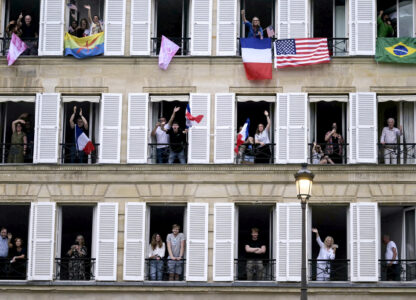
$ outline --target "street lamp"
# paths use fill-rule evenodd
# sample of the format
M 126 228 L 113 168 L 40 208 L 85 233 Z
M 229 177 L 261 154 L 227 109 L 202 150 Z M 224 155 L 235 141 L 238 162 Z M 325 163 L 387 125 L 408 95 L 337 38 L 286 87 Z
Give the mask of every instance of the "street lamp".
M 306 205 L 307 201 L 311 195 L 312 185 L 313 179 L 315 175 L 307 169 L 307 163 L 303 163 L 301 169 L 296 173 L 294 175 L 296 183 L 297 197 L 301 200 L 302 216 L 302 256 L 301 279 L 301 300 L 307 300 L 307 292 L 306 269 L 306 238 L 305 234 L 306 228 L 305 220 L 306 210 Z

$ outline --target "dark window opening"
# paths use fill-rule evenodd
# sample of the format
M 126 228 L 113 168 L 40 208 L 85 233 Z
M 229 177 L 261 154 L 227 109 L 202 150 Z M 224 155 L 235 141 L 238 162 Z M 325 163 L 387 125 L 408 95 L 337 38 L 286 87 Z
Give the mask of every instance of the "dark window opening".
M 70 2 L 73 6 L 69 7 L 69 17 L 68 32 L 69 32 L 79 37 L 87 36 L 91 34 L 90 32 L 92 23 L 88 15 L 88 9 L 83 6 L 90 5 L 91 15 L 92 20 L 96 15 L 103 30 L 103 26 L 104 12 L 105 0 L 71 0 Z M 75 21 L 77 26 L 74 28 L 72 25 L 73 21 Z M 76 7 L 78 9 L 71 9 L 71 7 L 74 8 Z M 85 25 L 81 24 L 84 23 Z
M 95 163 L 97 160 L 97 153 L 99 145 L 95 143 L 96 139 L 96 121 L 98 113 L 98 103 L 86 102 L 69 102 L 64 104 L 64 115 L 63 126 L 64 130 L 63 139 L 64 143 L 61 144 L 60 153 L 62 163 Z M 70 120 L 76 105 L 76 112 L 73 121 L 76 126 L 82 125 L 82 130 L 91 141 L 93 144 L 95 149 L 88 156 L 86 152 L 79 149 L 76 142 L 75 128 L 71 128 Z M 82 109 L 82 115 L 87 122 L 88 126 L 87 129 L 80 115 Z
M 387 121 L 389 118 L 393 118 L 395 121 L 395 125 L 393 126 L 397 127 L 401 122 L 402 121 L 398 119 L 400 109 L 399 104 L 401 103 L 392 101 L 390 101 L 386 102 L 378 103 L 378 134 L 379 138 L 380 138 L 382 131 L 384 127 L 388 126 Z
M 345 109 L 343 109 L 344 104 L 340 102 L 332 101 L 334 102 L 321 102 L 316 103 L 316 139 L 317 143 L 325 143 L 325 136 L 327 132 L 332 130 L 333 123 L 337 123 L 337 132 L 346 140 L 345 130 L 345 126 L 343 123 L 343 119 L 345 122 Z
M 313 0 L 313 22 L 314 20 L 313 27 L 314 37 L 322 37 L 333 38 L 333 26 L 334 0 Z
M 92 242 L 93 214 L 94 206 L 61 206 L 62 214 L 61 222 L 62 226 L 61 233 L 60 258 L 56 258 L 56 278 L 59 280 L 91 280 L 94 276 L 94 258 L 92 259 Z M 81 246 L 77 240 L 80 235 L 84 238 L 84 247 Z M 74 249 L 76 246 L 80 247 L 82 254 Z
M 35 116 L 35 103 L 23 102 L 5 102 L 0 105 L 0 114 L 3 121 L 1 122 L 0 127 L 1 132 L 0 133 L 2 146 L 1 149 L 1 163 L 32 163 L 33 161 L 34 138 Z M 17 132 L 13 135 L 12 124 L 13 122 L 19 119 L 23 120 L 26 123 L 22 124 L 22 131 L 26 139 L 26 151 L 25 148 L 23 135 L 17 134 Z
M 273 206 L 267 205 L 242 205 L 238 207 L 238 247 L 237 251 L 238 255 L 238 259 L 236 259 L 236 280 L 274 280 L 274 274 L 275 262 L 272 257 L 273 249 L 273 213 L 274 211 Z M 252 243 L 251 228 L 258 228 L 259 230 L 258 239 L 260 243 L 258 243 L 266 246 L 266 252 L 258 256 L 245 252 L 245 246 Z M 262 263 L 258 265 L 250 265 L 250 261 L 254 261 L 261 259 Z
M 30 15 L 32 18 L 32 23 L 35 27 L 36 32 L 39 33 L 39 26 L 40 0 L 21 0 L 17 1 L 13 0 L 7 0 L 6 3 L 6 8 L 5 29 L 10 21 L 17 21 L 21 13 L 23 16 Z
M 348 206 L 320 206 L 311 206 L 312 218 L 311 222 L 312 228 L 318 228 L 320 238 L 324 243 L 327 236 L 331 236 L 334 240 L 334 244 L 338 245 L 335 255 L 335 260 L 331 261 L 330 260 L 326 261 L 317 260 L 320 251 L 320 247 L 317 242 L 315 233 L 311 233 L 311 254 L 309 263 L 311 280 L 338 281 L 345 281 L 349 280 L 348 274 L 349 266 L 349 260 L 347 254 L 349 244 L 347 240 L 347 216 Z
M 258 17 L 260 21 L 260 25 L 263 30 L 263 36 L 267 38 L 266 28 L 271 25 L 275 31 L 274 25 L 274 21 L 275 1 L 271 0 L 241 0 L 241 9 L 245 10 L 245 14 L 247 21 L 252 22 L 253 17 Z M 249 29 L 241 22 L 241 36 L 248 37 Z
M 0 205 L 0 218 L 1 222 L 0 227 L 6 228 L 8 232 L 12 234 L 12 240 L 13 248 L 8 250 L 8 256 L 0 258 L 1 267 L 0 270 L 0 279 L 10 279 L 17 280 L 26 278 L 26 264 L 27 258 L 28 240 L 30 205 Z M 16 251 L 16 238 L 20 238 L 22 242 L 23 253 L 25 253 L 25 259 L 17 260 L 13 263 L 10 262 L 13 257 L 21 254 Z
M 396 37 L 397 35 L 397 27 L 398 23 L 397 16 L 397 0 L 378 0 L 377 3 L 377 17 L 379 17 L 379 14 L 381 10 L 385 13 L 384 14 L 388 16 L 389 20 L 394 31 L 394 33 L 390 34 L 386 37 Z M 383 15 L 381 18 L 384 19 Z
M 188 28 L 189 24 L 189 0 L 156 0 L 156 36 L 152 42 L 153 52 L 155 55 L 159 53 L 162 34 L 181 47 L 175 55 L 187 55 L 189 48 Z

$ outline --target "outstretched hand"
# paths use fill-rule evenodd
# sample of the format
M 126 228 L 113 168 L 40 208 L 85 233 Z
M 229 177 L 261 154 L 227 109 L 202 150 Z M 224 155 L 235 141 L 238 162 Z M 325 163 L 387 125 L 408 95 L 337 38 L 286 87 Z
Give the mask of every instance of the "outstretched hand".
M 81 118 L 83 116 L 82 112 L 82 108 L 80 108 L 79 116 L 80 114 Z
M 75 115 L 77 108 L 77 106 L 74 106 L 73 108 L 73 112 Z
M 317 233 L 318 233 L 318 230 L 316 228 L 312 228 L 312 232 Z
M 84 9 L 85 7 L 88 11 L 89 9 L 90 11 L 91 7 L 90 5 L 84 5 Z
M 180 107 L 175 107 L 174 109 L 174 113 L 178 112 L 180 109 Z
M 268 110 L 267 112 L 265 109 L 264 114 L 266 117 L 269 116 Z

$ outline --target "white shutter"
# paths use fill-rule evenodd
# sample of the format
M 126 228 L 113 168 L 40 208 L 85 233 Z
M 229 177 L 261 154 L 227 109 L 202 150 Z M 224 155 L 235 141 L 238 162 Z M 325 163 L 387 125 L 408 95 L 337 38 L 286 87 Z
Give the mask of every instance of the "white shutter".
M 237 38 L 237 0 L 218 0 L 217 11 L 217 32 L 216 55 L 221 56 L 236 56 Z
M 278 0 L 278 24 L 277 33 L 279 39 L 296 38 L 304 38 L 308 36 L 307 8 L 308 4 L 308 0 Z
M 276 108 L 276 118 L 275 135 L 276 149 L 275 158 L 276 163 L 303 163 L 307 161 L 307 93 L 296 93 L 282 94 L 278 93 L 276 99 L 277 103 Z
M 128 99 L 128 115 L 127 158 L 127 163 L 147 163 L 147 151 L 148 147 L 147 143 L 148 125 L 148 96 L 147 92 L 142 94 L 129 94 Z
M 100 134 L 99 157 L 99 163 L 120 163 L 120 149 L 121 131 L 122 99 L 122 94 L 102 94 L 102 98 L 100 110 Z
M 300 281 L 301 277 L 301 265 L 302 243 L 301 237 L 302 229 L 302 222 L 301 217 L 302 215 L 300 203 L 277 203 L 276 212 L 277 225 L 276 232 L 276 252 L 277 250 L 276 275 L 277 281 Z
M 58 159 L 58 141 L 60 102 L 60 94 L 54 93 L 46 94 L 38 94 L 37 97 L 36 107 L 37 115 L 35 133 L 35 155 L 34 161 L 37 163 L 57 163 Z
M 212 26 L 211 22 L 212 18 L 212 0 L 193 0 L 191 5 L 192 9 L 191 34 L 191 55 L 211 55 L 211 48 L 212 34 L 211 30 Z
M 28 255 L 29 262 L 28 273 L 28 280 L 53 280 L 54 252 L 55 217 L 55 202 L 39 202 L 31 204 L 30 231 Z
M 131 17 L 130 40 L 130 55 L 150 55 L 150 34 L 151 12 L 151 0 L 131 0 Z
M 349 3 L 350 8 L 349 11 L 349 25 L 350 55 L 375 55 L 376 27 L 376 0 L 350 0 Z
M 96 251 L 97 255 L 96 260 L 96 280 L 103 281 L 115 281 L 117 276 L 117 250 L 118 216 L 118 203 L 99 203 L 97 210 L 97 226 Z
M 377 203 L 350 203 L 350 226 L 351 238 L 350 242 L 351 264 L 351 281 L 378 281 L 378 249 L 379 245 L 378 236 L 378 223 L 377 219 L 378 215 L 377 211 L 378 211 Z
M 234 158 L 235 130 L 235 94 L 231 93 L 226 94 L 215 94 L 215 115 L 214 156 L 214 163 L 233 163 Z
M 42 0 L 41 3 L 40 26 L 39 37 L 39 49 L 38 53 L 40 56 L 55 55 L 63 56 L 64 32 L 64 22 L 65 0 Z
M 124 55 L 125 31 L 126 0 L 106 0 L 105 3 L 104 30 L 105 39 L 104 44 L 105 49 L 104 50 L 104 55 Z
M 208 263 L 208 213 L 209 207 L 207 203 L 188 203 L 187 210 L 187 241 L 186 252 L 187 250 L 186 259 L 186 281 L 207 281 Z
M 377 163 L 377 108 L 376 93 L 355 93 L 355 110 L 351 109 L 351 118 L 355 120 L 355 138 L 352 150 L 355 151 L 356 159 L 357 163 Z
M 356 163 L 357 155 L 357 147 L 356 143 L 357 137 L 356 125 L 357 121 L 356 122 L 357 102 L 357 98 L 356 93 L 350 93 L 349 96 L 349 105 L 348 110 L 349 116 L 349 148 L 348 146 L 349 152 L 349 163 L 353 164 Z
M 125 217 L 124 240 L 124 247 L 123 280 L 133 280 L 140 281 L 144 280 L 144 266 L 146 250 L 147 248 L 145 244 L 145 224 L 146 204 L 144 203 L 130 202 L 125 204 Z
M 234 275 L 234 220 L 235 212 L 234 203 L 214 203 L 214 233 L 213 266 L 213 281 L 234 281 Z
M 190 94 L 190 107 L 192 116 L 202 115 L 204 116 L 200 123 L 195 125 L 191 127 L 189 131 L 188 144 L 189 142 L 188 151 L 188 163 L 198 163 L 205 164 L 209 163 L 210 137 L 210 94 Z

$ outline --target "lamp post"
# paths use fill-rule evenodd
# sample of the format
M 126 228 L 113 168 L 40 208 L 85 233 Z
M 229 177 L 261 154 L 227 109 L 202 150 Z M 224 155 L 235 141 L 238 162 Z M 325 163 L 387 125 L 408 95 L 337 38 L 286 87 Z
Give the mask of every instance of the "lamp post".
M 296 184 L 297 196 L 301 201 L 302 215 L 302 254 L 301 277 L 301 300 L 307 300 L 307 292 L 306 269 L 306 237 L 305 233 L 306 229 L 305 219 L 306 213 L 306 205 L 307 201 L 311 195 L 312 183 L 315 175 L 307 169 L 307 163 L 303 163 L 301 168 L 298 172 L 294 174 Z

